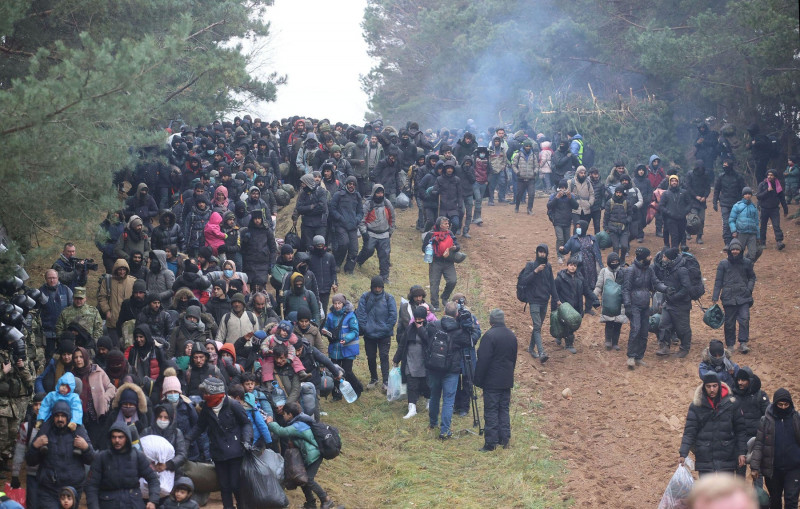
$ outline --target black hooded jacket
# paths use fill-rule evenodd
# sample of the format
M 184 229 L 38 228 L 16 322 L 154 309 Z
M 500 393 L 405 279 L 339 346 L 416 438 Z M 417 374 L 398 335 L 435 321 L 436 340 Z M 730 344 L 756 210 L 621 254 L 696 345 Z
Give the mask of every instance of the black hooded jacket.
M 723 171 L 717 177 L 714 183 L 713 205 L 721 204 L 724 207 L 729 209 L 742 198 L 742 191 L 746 184 L 743 177 L 731 167 L 727 172 L 723 166 Z
M 525 285 L 527 297 L 526 303 L 541 306 L 547 306 L 548 302 L 551 301 L 551 309 L 556 310 L 556 303 L 561 300 L 557 291 L 551 265 L 546 260 L 543 262 L 537 259 L 536 260 L 527 262 L 525 267 L 519 278 L 519 283 Z M 543 249 L 549 255 L 549 249 L 546 244 L 539 244 L 536 249 L 538 251 Z M 545 266 L 540 272 L 536 273 L 535 270 L 540 264 Z
M 583 279 L 580 270 L 577 270 L 574 275 L 570 275 L 566 269 L 562 269 L 558 274 L 556 278 L 555 283 L 559 296 L 562 301 L 570 304 L 577 311 L 582 315 L 584 314 L 584 296 L 589 301 L 594 303 L 598 301 L 592 290 L 592 286 Z
M 243 443 L 252 444 L 253 438 L 253 428 L 245 411 L 239 403 L 229 397 L 224 397 L 222 406 L 218 414 L 206 405 L 203 405 L 197 424 L 189 433 L 185 440 L 193 443 L 203 432 L 207 432 L 210 442 L 211 458 L 217 462 L 243 457 L 244 453 Z
M 738 385 L 732 389 L 733 393 L 736 397 L 736 404 L 738 409 L 744 417 L 747 438 L 756 436 L 760 421 L 770 403 L 768 395 L 761 388 L 761 381 L 759 377 L 753 373 L 749 367 L 741 366 L 737 375 L 737 379 L 743 377 L 745 373 L 749 380 L 749 386 L 744 390 L 739 389 Z
M 277 247 L 274 235 L 271 229 L 266 224 L 267 219 L 263 217 L 263 210 L 254 211 L 247 229 L 241 233 L 241 251 L 243 262 L 243 269 L 248 275 L 253 274 L 259 274 L 265 276 L 269 273 L 270 268 L 277 255 Z M 263 219 L 260 227 L 254 224 L 253 218 L 260 214 Z

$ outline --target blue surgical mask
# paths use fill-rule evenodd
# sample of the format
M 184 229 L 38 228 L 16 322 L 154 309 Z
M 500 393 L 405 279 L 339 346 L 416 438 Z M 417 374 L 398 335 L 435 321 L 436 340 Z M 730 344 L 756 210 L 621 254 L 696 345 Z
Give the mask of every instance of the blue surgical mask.
M 207 154 L 210 155 L 214 155 L 215 151 L 216 150 L 207 150 Z
M 179 401 L 180 395 L 179 393 L 172 393 L 166 395 L 167 400 L 171 403 L 176 403 Z
M 229 269 L 223 270 L 225 277 L 230 278 L 232 278 L 234 275 L 234 271 Z
M 576 233 L 577 235 L 581 235 L 582 231 L 582 229 L 580 228 L 576 228 Z

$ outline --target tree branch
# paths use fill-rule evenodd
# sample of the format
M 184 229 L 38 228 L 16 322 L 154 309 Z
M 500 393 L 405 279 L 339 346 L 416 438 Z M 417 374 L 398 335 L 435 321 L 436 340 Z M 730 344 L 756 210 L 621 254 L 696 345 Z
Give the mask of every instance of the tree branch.
M 198 81 L 207 71 L 204 71 L 191 80 L 188 83 L 172 93 L 163 101 L 162 105 L 166 103 L 178 95 Z
M 187 41 L 205 32 L 210 30 L 216 26 L 221 25 L 226 23 L 226 22 L 225 18 L 208 26 L 192 34 L 185 39 Z

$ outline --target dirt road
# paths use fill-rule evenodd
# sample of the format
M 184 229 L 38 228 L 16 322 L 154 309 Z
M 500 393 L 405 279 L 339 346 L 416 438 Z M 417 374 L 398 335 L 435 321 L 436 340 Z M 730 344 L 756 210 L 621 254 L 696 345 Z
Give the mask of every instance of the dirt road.
M 472 228 L 473 239 L 463 242 L 466 252 L 481 253 L 480 271 L 485 306 L 505 308 L 507 321 L 520 339 L 520 359 L 516 370 L 521 389 L 541 398 L 544 404 L 542 412 L 548 423 L 544 431 L 552 440 L 553 451 L 569 465 L 565 491 L 575 499 L 577 507 L 608 507 L 637 509 L 656 506 L 676 466 L 681 436 L 689 403 L 699 381 L 697 369 L 701 354 L 711 339 L 723 339 L 721 330 L 713 330 L 702 323 L 702 312 L 696 306 L 692 312 L 693 347 L 687 359 L 655 357 L 655 336 L 651 333 L 644 365 L 633 371 L 627 369 L 625 351 L 629 326 L 624 324 L 620 341 L 622 351 L 605 351 L 603 329 L 598 317 L 587 316 L 576 336 L 577 356 L 558 348 L 546 329 L 543 335 L 545 348 L 552 357 L 544 366 L 526 353 L 531 329 L 530 315 L 515 298 L 516 277 L 526 260 L 533 259 L 535 246 L 543 241 L 550 246 L 554 273 L 565 267 L 557 264 L 554 254 L 555 235 L 545 212 L 546 198 L 536 198 L 533 215 L 515 214 L 512 206 L 483 207 L 484 226 Z M 756 266 L 757 281 L 751 321 L 751 354 L 734 354 L 734 362 L 752 367 L 770 397 L 777 388 L 786 387 L 795 394 L 799 389 L 800 328 L 797 271 L 800 249 L 799 227 L 788 221 L 784 226 L 787 248 L 776 252 L 771 229 L 765 253 Z M 722 259 L 721 216 L 710 209 L 707 215 L 705 243 L 702 247 L 690 241 L 691 251 L 699 260 L 708 291 L 701 301 L 708 307 L 718 261 Z M 644 245 L 655 253 L 663 244 L 649 225 Z M 569 386 L 574 399 L 566 401 L 560 393 Z

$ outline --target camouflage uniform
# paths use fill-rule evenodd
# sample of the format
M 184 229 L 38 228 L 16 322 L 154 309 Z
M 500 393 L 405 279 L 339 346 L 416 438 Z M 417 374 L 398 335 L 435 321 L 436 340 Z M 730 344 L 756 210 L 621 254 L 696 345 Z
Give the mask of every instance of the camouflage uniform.
M 0 454 L 3 462 L 13 457 L 16 436 L 20 422 L 24 417 L 33 392 L 33 380 L 27 364 L 22 368 L 17 368 L 15 361 L 7 350 L 0 350 L 0 365 L 11 364 L 11 371 L 7 374 L 0 368 Z
M 99 312 L 96 308 L 87 304 L 80 307 L 73 305 L 64 309 L 58 319 L 56 326 L 56 333 L 58 338 L 65 331 L 70 323 L 77 322 L 91 334 L 92 338 L 96 340 L 102 335 L 103 325 L 103 321 Z
M 25 342 L 27 349 L 27 357 L 29 364 L 32 373 L 38 374 L 45 367 L 45 338 L 39 310 L 32 310 L 27 317 L 25 325 L 26 333 Z

